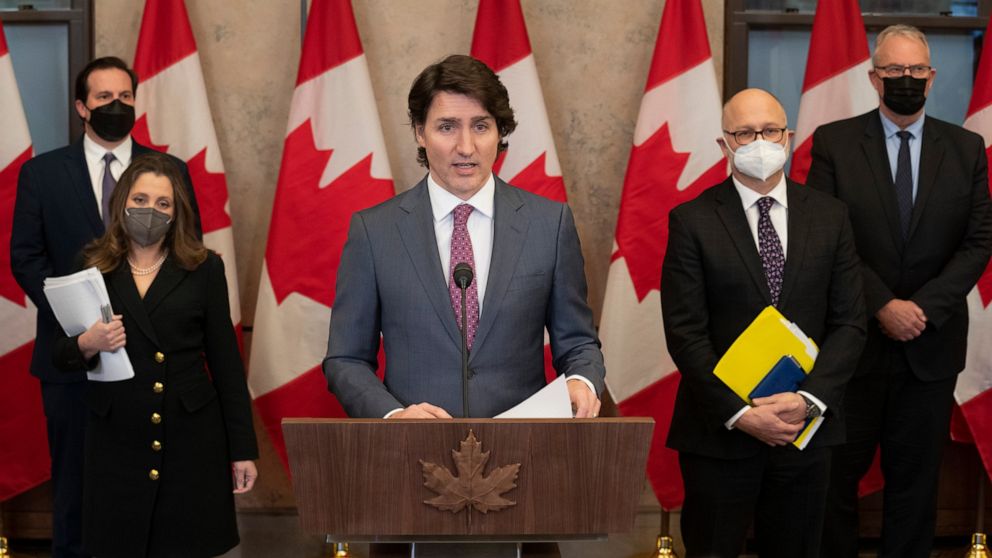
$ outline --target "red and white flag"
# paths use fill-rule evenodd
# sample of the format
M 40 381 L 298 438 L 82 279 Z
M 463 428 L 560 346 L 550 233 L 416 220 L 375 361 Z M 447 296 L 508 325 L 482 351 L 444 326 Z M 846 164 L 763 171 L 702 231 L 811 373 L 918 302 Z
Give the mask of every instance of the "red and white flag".
M 146 0 L 133 68 L 142 80 L 136 98 L 136 120 L 132 136 L 139 143 L 173 155 L 187 163 L 200 211 L 205 246 L 218 253 L 224 261 L 232 321 L 240 335 L 241 314 L 234 246 L 227 185 L 208 100 L 196 44 L 183 0 Z
M 668 0 L 665 5 L 646 88 L 634 133 L 634 139 L 624 183 L 600 329 L 608 375 L 608 387 L 623 416 L 652 416 L 656 422 L 648 463 L 648 477 L 663 508 L 670 509 L 680 506 L 685 495 L 676 452 L 665 447 L 679 376 L 665 345 L 660 303 L 661 266 L 668 241 L 668 211 L 728 177 L 728 165 L 716 141 L 721 135 L 721 101 L 708 41 L 703 13 L 699 0 Z
M 970 324 L 968 338 L 968 351 L 965 370 L 959 375 L 955 391 L 955 398 L 966 420 L 987 472 L 992 476 L 992 344 L 988 343 L 992 335 L 992 263 L 990 263 L 967 299 Z M 990 165 L 990 190 L 992 190 L 992 54 L 983 48 L 964 127 L 983 136 Z M 985 34 L 992 32 L 991 23 Z
M 280 422 L 283 417 L 345 417 L 344 411 L 328 390 L 321 366 L 325 354 L 338 265 L 353 213 L 393 197 L 394 189 L 369 73 L 350 1 L 313 1 L 308 17 L 295 91 L 293 95 L 258 295 L 251 349 L 249 386 L 257 408 L 285 465 L 286 457 Z
M 794 140 L 794 149 L 789 178 L 804 183 L 811 163 L 812 134 L 819 125 L 863 114 L 878 106 L 878 95 L 871 84 L 868 73 L 872 68 L 865 29 L 857 0 L 832 0 L 818 3 L 814 19 Z
M 480 0 L 472 42 L 471 55 L 487 64 L 497 74 L 507 90 L 518 124 L 517 128 L 508 138 L 510 147 L 502 153 L 493 168 L 494 173 L 513 185 L 556 201 L 566 202 L 566 193 L 536 66 L 519 0 Z M 545 368 L 547 379 L 552 381 L 555 376 L 547 333 L 545 333 Z
M 46 422 L 41 399 L 40 383 L 29 374 L 36 324 L 36 309 L 16 282 L 12 274 L 9 249 L 18 177 L 21 166 L 33 156 L 31 140 L 3 30 L 0 25 L 0 128 L 3 132 L 0 136 L 0 502 L 45 482 L 50 477 L 50 461 L 47 441 Z

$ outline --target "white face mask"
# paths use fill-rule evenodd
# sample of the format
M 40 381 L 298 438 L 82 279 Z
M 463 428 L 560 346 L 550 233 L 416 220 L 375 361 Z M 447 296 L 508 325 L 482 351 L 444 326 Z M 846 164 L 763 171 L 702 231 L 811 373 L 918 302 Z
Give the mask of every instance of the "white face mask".
M 744 175 L 764 181 L 783 168 L 787 160 L 788 155 L 784 146 L 778 143 L 770 142 L 763 139 L 757 139 L 751 143 L 740 147 L 735 151 L 730 150 L 735 168 Z

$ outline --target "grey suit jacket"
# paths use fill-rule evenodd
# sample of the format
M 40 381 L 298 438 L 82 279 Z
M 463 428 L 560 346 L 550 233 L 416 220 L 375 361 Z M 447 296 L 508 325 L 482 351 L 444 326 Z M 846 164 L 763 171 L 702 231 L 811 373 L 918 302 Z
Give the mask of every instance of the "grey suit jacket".
M 330 388 L 351 417 L 381 417 L 393 409 L 425 401 L 443 408 L 453 416 L 462 415 L 460 336 L 436 244 L 431 207 L 425 178 L 413 189 L 353 216 L 338 272 L 327 354 L 322 366 Z M 603 389 L 605 370 L 587 299 L 584 264 L 572 214 L 567 206 L 521 190 L 496 178 L 492 259 L 482 313 L 469 361 L 471 372 L 469 388 L 470 415 L 492 417 L 525 399 L 544 386 L 544 328 L 549 332 L 554 365 L 558 374 L 578 374 L 590 380 L 600 393 Z M 387 368 L 382 383 L 375 375 L 381 334 Z

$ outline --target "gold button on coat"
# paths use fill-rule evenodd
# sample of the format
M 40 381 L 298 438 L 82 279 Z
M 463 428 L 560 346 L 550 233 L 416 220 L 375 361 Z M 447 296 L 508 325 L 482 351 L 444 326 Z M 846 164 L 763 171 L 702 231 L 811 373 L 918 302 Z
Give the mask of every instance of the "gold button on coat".
M 159 441 L 155 440 L 154 440 L 151 445 L 152 450 L 157 452 L 161 450 L 162 449 L 162 445 Z
M 151 418 L 151 422 L 154 424 L 158 424 L 161 422 L 162 418 L 160 414 L 158 413 L 152 413 Z
M 159 382 L 155 382 L 153 385 L 153 389 L 154 393 L 161 393 L 164 391 L 164 387 L 163 383 Z
M 158 480 L 159 478 L 159 472 L 155 469 L 151 469 L 148 476 L 152 480 Z
M 154 360 L 158 363 L 163 363 L 165 360 L 165 355 L 161 352 L 156 352 L 154 356 Z

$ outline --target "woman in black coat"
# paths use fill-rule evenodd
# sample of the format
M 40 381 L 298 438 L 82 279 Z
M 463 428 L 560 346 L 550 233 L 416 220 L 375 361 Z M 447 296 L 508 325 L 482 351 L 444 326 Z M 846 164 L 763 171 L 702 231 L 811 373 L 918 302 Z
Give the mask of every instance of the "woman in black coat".
M 57 366 L 67 370 L 95 367 L 101 351 L 115 351 L 125 346 L 136 376 L 120 382 L 88 382 L 85 400 L 89 410 L 85 453 L 83 526 L 85 551 L 100 558 L 133 557 L 203 557 L 220 555 L 239 543 L 233 494 L 251 491 L 258 473 L 253 461 L 258 455 L 242 360 L 230 316 L 223 261 L 203 247 L 194 234 L 191 206 L 175 165 L 164 155 L 154 153 L 136 157 L 118 181 L 110 205 L 112 218 L 106 234 L 83 249 L 84 267 L 96 266 L 103 274 L 113 310 L 118 313 L 109 323 L 96 323 L 80 336 L 59 338 L 54 357 Z

